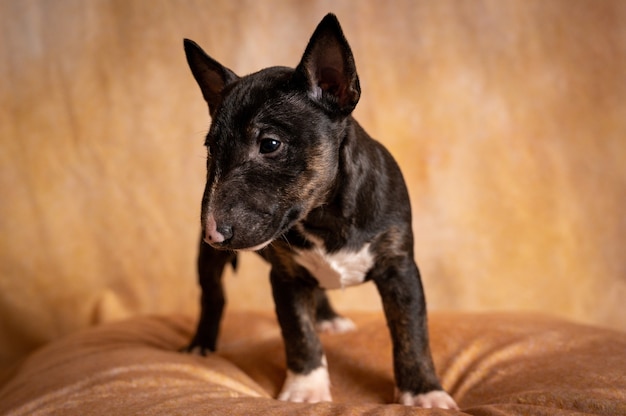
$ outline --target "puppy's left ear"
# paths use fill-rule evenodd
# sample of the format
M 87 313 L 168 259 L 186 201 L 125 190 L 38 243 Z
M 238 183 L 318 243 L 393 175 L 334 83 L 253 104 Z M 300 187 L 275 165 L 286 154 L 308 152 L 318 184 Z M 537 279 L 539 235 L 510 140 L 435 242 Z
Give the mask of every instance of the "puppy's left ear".
M 184 39 L 184 47 L 187 60 L 193 75 L 196 80 L 209 107 L 209 111 L 212 117 L 223 98 L 222 93 L 226 85 L 236 81 L 239 77 L 229 69 L 213 59 L 206 54 L 199 45 L 188 39 Z
M 304 76 L 308 84 L 308 92 L 310 97 L 331 112 L 347 115 L 353 111 L 360 97 L 360 85 L 352 52 L 335 15 L 329 13 L 319 24 L 311 38 L 300 63 L 295 71 Z

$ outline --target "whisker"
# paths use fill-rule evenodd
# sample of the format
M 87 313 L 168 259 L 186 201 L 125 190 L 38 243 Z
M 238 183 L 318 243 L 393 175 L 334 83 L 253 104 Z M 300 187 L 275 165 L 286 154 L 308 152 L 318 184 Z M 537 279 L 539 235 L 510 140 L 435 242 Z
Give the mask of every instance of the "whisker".
M 283 234 L 281 234 L 280 238 L 281 238 L 286 242 L 290 249 L 291 250 L 293 249 L 290 243 L 285 234 L 284 232 Z

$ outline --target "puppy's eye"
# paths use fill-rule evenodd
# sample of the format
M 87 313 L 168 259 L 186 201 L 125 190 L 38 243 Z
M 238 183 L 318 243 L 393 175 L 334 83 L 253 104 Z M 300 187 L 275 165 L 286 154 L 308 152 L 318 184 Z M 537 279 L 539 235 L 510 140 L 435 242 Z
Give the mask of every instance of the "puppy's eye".
M 274 138 L 265 138 L 260 141 L 260 153 L 263 154 L 267 154 L 272 153 L 276 151 L 280 148 L 281 144 L 282 143 L 278 140 Z

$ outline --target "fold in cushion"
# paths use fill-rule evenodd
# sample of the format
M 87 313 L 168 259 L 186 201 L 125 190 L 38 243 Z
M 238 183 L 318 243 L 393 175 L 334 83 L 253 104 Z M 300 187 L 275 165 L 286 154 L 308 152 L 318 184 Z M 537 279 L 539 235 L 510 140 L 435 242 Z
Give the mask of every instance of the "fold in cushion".
M 233 312 L 226 315 L 218 353 L 202 357 L 177 352 L 188 341 L 194 328 L 193 319 L 183 317 L 143 317 L 86 330 L 50 344 L 30 356 L 0 391 L 0 414 L 16 415 L 94 415 L 303 414 L 319 415 L 366 414 L 400 414 L 545 415 L 594 414 L 617 415 L 626 413 L 626 334 L 533 315 L 515 314 L 453 314 L 433 313 L 430 320 L 431 344 L 436 365 L 442 381 L 462 408 L 461 412 L 416 409 L 397 405 L 385 405 L 393 399 L 393 382 L 390 341 L 384 320 L 380 314 L 356 314 L 357 332 L 322 336 L 329 364 L 334 402 L 309 405 L 285 403 L 274 400 L 284 378 L 284 354 L 278 326 L 271 314 Z

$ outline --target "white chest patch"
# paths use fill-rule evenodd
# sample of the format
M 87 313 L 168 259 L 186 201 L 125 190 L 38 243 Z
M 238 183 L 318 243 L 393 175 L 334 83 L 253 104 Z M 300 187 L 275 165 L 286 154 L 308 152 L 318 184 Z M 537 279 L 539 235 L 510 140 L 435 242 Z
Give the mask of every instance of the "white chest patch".
M 316 245 L 311 249 L 299 251 L 295 258 L 296 262 L 307 269 L 317 280 L 320 286 L 325 289 L 335 289 L 342 288 L 362 283 L 374 263 L 374 259 L 369 249 L 370 245 L 366 244 L 358 252 L 343 250 L 333 253 L 329 253 L 320 245 Z

